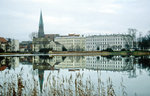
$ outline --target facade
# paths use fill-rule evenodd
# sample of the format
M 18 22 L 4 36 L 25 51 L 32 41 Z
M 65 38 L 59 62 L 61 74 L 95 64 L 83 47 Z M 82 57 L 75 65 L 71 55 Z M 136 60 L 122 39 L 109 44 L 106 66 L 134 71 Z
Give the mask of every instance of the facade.
M 35 52 L 39 52 L 41 50 L 39 49 L 50 48 L 49 44 L 51 40 L 47 38 L 33 38 L 33 42 L 32 51 Z
M 33 41 L 32 51 L 35 52 L 39 52 L 41 48 L 42 49 L 50 49 L 54 51 L 62 51 L 62 47 L 63 47 L 60 43 L 53 41 L 52 42 L 50 38 L 34 38 Z
M 54 41 L 58 42 L 64 46 L 67 50 L 68 51 L 84 51 L 85 49 L 85 37 L 80 37 L 79 35 L 75 35 L 71 34 L 73 35 L 65 36 L 56 37 Z
M 63 45 L 58 42 L 54 41 L 51 41 L 49 45 L 50 48 L 54 51 L 62 51 Z
M 19 48 L 20 52 L 31 52 L 32 50 L 32 41 L 23 41 L 19 44 Z
M 114 35 L 95 35 L 86 37 L 86 51 L 99 51 L 104 50 L 108 48 L 110 48 L 116 51 L 118 51 L 125 48 L 126 49 L 134 48 L 133 47 L 133 40 L 132 36 L 129 35 L 125 35 L 118 34 Z
M 15 52 L 19 51 L 19 41 L 14 39 L 10 39 L 10 38 L 7 39 L 0 37 L 0 48 L 4 50 L 4 52 Z
M 15 52 L 19 51 L 19 41 L 14 39 L 11 39 L 11 46 L 10 44 L 11 48 L 10 47 L 11 51 L 11 52 Z
M 110 59 L 106 58 L 107 57 L 95 56 L 87 56 L 86 59 L 86 68 L 88 69 L 99 70 L 114 71 L 123 71 L 132 70 L 133 68 L 133 59 L 131 58 L 123 58 L 120 56 L 115 56 Z

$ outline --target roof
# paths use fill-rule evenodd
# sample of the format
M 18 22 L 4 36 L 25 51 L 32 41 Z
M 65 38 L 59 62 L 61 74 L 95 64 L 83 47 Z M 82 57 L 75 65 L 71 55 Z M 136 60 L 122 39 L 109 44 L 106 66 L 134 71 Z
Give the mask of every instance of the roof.
M 0 42 L 6 43 L 7 41 L 5 38 L 1 37 L 0 38 Z
M 88 36 L 85 38 L 94 37 L 104 37 L 117 36 L 128 36 L 133 37 L 131 35 L 127 34 L 111 34 L 109 35 L 94 35 Z

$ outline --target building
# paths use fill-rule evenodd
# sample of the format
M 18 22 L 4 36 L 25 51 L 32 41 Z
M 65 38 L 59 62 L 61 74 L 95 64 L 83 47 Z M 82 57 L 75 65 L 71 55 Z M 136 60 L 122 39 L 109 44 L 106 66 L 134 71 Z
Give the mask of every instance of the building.
M 73 34 L 69 34 L 68 36 L 64 36 L 56 37 L 54 41 L 58 42 L 63 45 L 66 49 L 68 51 L 84 51 L 85 49 L 85 37 L 80 37 L 79 35 Z
M 63 45 L 58 42 L 54 41 L 51 41 L 49 45 L 49 48 L 53 50 L 54 51 L 62 51 L 63 49 Z
M 53 41 L 52 42 L 50 38 L 34 38 L 33 41 L 32 51 L 35 52 L 39 52 L 41 48 L 42 49 L 47 49 L 55 51 L 62 51 L 62 46 L 63 48 L 62 44 L 61 44 L 57 42 Z
M 48 34 L 44 35 L 44 27 L 42 15 L 42 11 L 40 14 L 39 27 L 38 34 L 38 38 L 33 38 L 32 46 L 33 44 L 32 49 L 33 52 L 38 52 L 42 50 L 49 50 L 58 51 L 62 51 L 62 45 L 59 43 L 54 41 L 54 38 L 59 36 L 59 34 Z
M 7 50 L 7 40 L 5 38 L 1 37 L 0 38 L 0 52 L 6 52 Z
M 33 38 L 33 42 L 32 51 L 35 52 L 39 52 L 41 48 L 42 49 L 50 48 L 50 46 L 49 45 L 51 40 L 48 38 Z
M 45 38 L 50 38 L 53 42 L 55 38 L 61 36 L 58 34 L 45 34 Z
M 20 52 L 31 52 L 32 50 L 32 41 L 23 41 L 19 44 L 19 48 Z
M 85 43 L 86 47 L 86 51 L 99 51 L 104 50 L 108 48 L 110 48 L 116 51 L 118 51 L 125 48 L 126 49 L 134 48 L 133 47 L 133 40 L 132 36 L 128 35 L 125 35 L 117 34 L 115 35 L 95 35 L 86 37 L 86 45 Z
M 6 39 L 2 37 L 0 37 L 0 47 L 3 51 L 4 49 L 4 52 L 15 52 L 19 51 L 19 41 L 14 39 L 8 38 Z
M 14 39 L 11 39 L 10 47 L 11 51 L 11 52 L 15 52 L 19 51 L 19 41 Z

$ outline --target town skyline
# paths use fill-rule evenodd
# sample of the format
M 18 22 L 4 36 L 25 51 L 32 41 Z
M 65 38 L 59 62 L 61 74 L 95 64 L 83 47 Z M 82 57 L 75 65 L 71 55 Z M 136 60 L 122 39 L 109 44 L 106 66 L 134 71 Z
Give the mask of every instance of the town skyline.
M 40 14 L 40 10 L 42 10 L 43 16 L 45 34 L 55 34 L 66 35 L 70 33 L 85 35 L 111 34 L 119 34 L 127 33 L 129 27 L 130 28 L 134 28 L 136 29 L 144 35 L 150 30 L 149 26 L 150 22 L 148 16 L 150 14 L 148 5 L 150 1 L 146 0 L 141 1 L 139 0 L 112 0 L 104 1 L 106 0 L 93 1 L 89 1 L 85 0 L 81 1 L 74 1 L 64 0 L 62 1 L 58 0 L 54 1 L 50 0 L 21 0 L 23 1 L 15 0 L 7 0 L 3 1 L 0 1 L 1 9 L 0 17 L 2 21 L 0 23 L 1 27 L 0 32 L 0 37 L 11 38 L 18 39 L 19 41 L 30 40 L 29 35 L 33 32 L 38 32 L 38 27 Z

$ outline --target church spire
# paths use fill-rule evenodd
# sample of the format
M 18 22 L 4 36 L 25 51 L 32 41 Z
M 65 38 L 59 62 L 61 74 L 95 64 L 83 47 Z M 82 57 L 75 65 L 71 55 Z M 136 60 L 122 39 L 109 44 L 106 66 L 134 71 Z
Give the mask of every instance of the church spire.
M 42 11 L 41 10 L 40 15 L 39 26 L 38 35 L 39 39 L 41 37 L 44 37 L 44 27 L 42 15 Z

